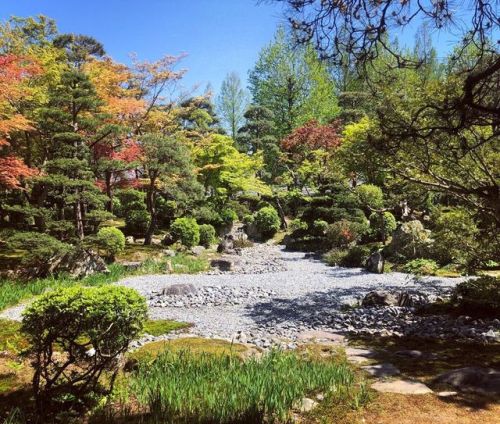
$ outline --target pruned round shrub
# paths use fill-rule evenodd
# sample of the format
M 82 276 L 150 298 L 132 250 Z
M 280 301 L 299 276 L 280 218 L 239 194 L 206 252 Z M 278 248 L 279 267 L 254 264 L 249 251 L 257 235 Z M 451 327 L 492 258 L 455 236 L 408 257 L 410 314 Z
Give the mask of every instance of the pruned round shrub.
M 329 251 L 325 254 L 323 255 L 323 259 L 328 265 L 333 266 L 342 266 L 342 264 L 344 260 L 348 253 L 347 249 L 334 248 Z
M 262 208 L 255 213 L 254 218 L 255 216 L 254 224 L 256 225 L 257 229 L 264 237 L 269 238 L 273 236 L 280 228 L 281 221 L 277 211 L 272 206 L 268 206 Z
M 198 223 L 203 224 L 210 224 L 215 226 L 220 224 L 222 221 L 220 214 L 211 206 L 202 206 L 197 208 L 193 211 L 192 215 Z
M 225 208 L 220 213 L 221 220 L 224 225 L 228 225 L 231 224 L 238 219 L 238 215 L 237 214 L 233 209 Z
M 459 283 L 455 288 L 453 292 L 452 299 L 460 308 L 461 312 L 473 315 L 497 317 L 500 316 L 500 279 L 492 276 L 484 276 L 476 279 L 472 279 Z
M 403 266 L 403 270 L 406 272 L 417 275 L 435 275 L 439 267 L 435 261 L 430 259 L 425 259 L 419 258 L 421 259 L 415 259 L 408 262 Z
M 387 211 L 382 214 L 375 212 L 371 214 L 369 218 L 371 234 L 378 240 L 382 240 L 384 241 L 396 230 L 397 226 L 397 222 L 395 216 L 390 212 Z
M 452 262 L 460 265 L 467 266 L 473 262 L 476 256 L 478 248 L 477 238 L 479 230 L 471 215 L 464 209 L 456 209 L 442 213 L 437 217 L 433 236 L 434 240 L 432 248 L 432 254 L 434 258 L 443 264 Z
M 35 232 L 19 232 L 15 233 L 7 239 L 7 245 L 9 249 L 18 250 L 24 250 L 21 261 L 21 264 L 26 267 L 36 267 L 45 265 L 52 259 L 63 255 L 72 250 L 72 246 L 66 243 L 62 242 L 47 234 Z
M 216 231 L 214 227 L 212 225 L 208 224 L 203 224 L 199 226 L 200 239 L 199 240 L 200 245 L 209 248 L 209 247 L 217 242 Z
M 251 224 L 253 223 L 255 219 L 254 215 L 250 214 L 244 216 L 243 221 L 244 224 Z
M 150 214 L 144 209 L 134 209 L 126 212 L 125 223 L 125 232 L 130 235 L 137 236 L 144 236 L 150 224 L 151 220 Z
M 29 352 L 32 356 L 32 365 L 34 369 L 33 385 L 39 411 L 54 404 L 72 399 L 79 402 L 87 400 L 89 396 L 110 392 L 118 369 L 118 359 L 127 349 L 130 342 L 140 334 L 147 312 L 146 301 L 134 289 L 118 286 L 105 286 L 101 287 L 73 287 L 54 290 L 43 295 L 29 305 L 23 314 L 22 330 L 26 335 L 30 345 Z M 105 370 L 110 372 L 105 379 L 101 378 Z
M 381 188 L 377 186 L 370 184 L 363 184 L 356 187 L 355 191 L 362 206 L 377 209 L 383 207 L 383 193 Z
M 366 230 L 368 226 L 355 222 L 353 222 L 343 219 L 332 224 L 327 227 L 326 236 L 328 241 L 332 247 L 338 247 L 345 248 L 359 240 Z
M 170 232 L 175 241 L 180 241 L 185 247 L 192 247 L 198 245 L 200 241 L 200 229 L 195 219 L 186 217 L 181 218 L 177 218 L 173 223 L 170 228 Z
M 322 236 L 326 235 L 326 232 L 328 228 L 328 222 L 318 219 L 313 222 L 312 227 L 312 234 L 318 236 Z
M 107 258 L 114 260 L 116 255 L 124 250 L 125 246 L 125 237 L 123 233 L 118 228 L 112 227 L 104 227 L 99 230 L 96 236 L 97 242 L 100 249 L 104 250 Z

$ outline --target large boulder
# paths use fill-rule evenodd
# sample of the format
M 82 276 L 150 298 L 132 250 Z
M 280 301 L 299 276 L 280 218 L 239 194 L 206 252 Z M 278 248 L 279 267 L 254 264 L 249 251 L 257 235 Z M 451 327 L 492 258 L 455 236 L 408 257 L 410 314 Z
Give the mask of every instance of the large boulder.
M 466 367 L 464 368 L 456 369 L 439 375 L 434 381 L 437 384 L 449 385 L 460 391 L 475 393 L 486 395 L 500 395 L 500 371 L 491 368 L 473 367 Z
M 406 307 L 413 306 L 415 302 L 412 295 L 406 292 L 391 293 L 387 291 L 373 291 L 364 296 L 362 303 L 362 307 L 374 307 L 395 306 Z
M 225 236 L 224 236 L 223 240 L 220 242 L 217 248 L 217 252 L 220 253 L 233 253 L 234 251 L 234 239 L 233 235 L 229 234 Z
M 36 277 L 44 277 L 48 275 L 63 273 L 67 274 L 73 278 L 84 278 L 97 272 L 105 273 L 109 271 L 104 260 L 96 253 L 89 249 L 77 248 L 64 255 L 55 257 L 42 266 L 28 270 L 29 276 Z
M 172 296 L 182 296 L 190 294 L 195 294 L 197 291 L 196 287 L 192 284 L 174 284 L 165 288 L 163 291 L 163 295 Z
M 425 257 L 429 251 L 430 245 L 432 241 L 430 237 L 430 231 L 425 229 L 422 223 L 417 220 L 412 220 L 404 223 L 396 229 L 392 236 L 391 242 L 384 249 L 384 255 L 387 257 L 393 257 L 403 259 L 412 259 Z
M 223 272 L 232 271 L 234 267 L 234 261 L 228 258 L 221 258 L 219 259 L 215 259 L 210 262 L 211 267 L 216 268 Z
M 372 273 L 375 273 L 382 274 L 384 270 L 384 262 L 385 264 L 384 258 L 381 252 L 377 251 L 377 252 L 372 253 L 368 258 L 365 265 L 366 270 Z

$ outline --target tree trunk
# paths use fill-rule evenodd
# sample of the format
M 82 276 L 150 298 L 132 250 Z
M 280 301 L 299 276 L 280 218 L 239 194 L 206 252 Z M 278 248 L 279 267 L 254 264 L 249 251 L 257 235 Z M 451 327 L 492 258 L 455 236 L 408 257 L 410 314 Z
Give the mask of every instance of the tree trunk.
M 147 209 L 150 214 L 150 223 L 146 232 L 145 237 L 144 245 L 152 245 L 152 238 L 156 229 L 156 219 L 155 196 L 155 185 L 156 177 L 151 175 L 150 179 L 150 183 L 147 191 L 146 200 Z
M 111 183 L 112 174 L 109 170 L 105 172 L 105 177 L 106 193 L 108 197 L 107 207 L 107 211 L 113 213 L 113 191 Z
M 83 241 L 84 235 L 83 215 L 82 204 L 80 200 L 78 200 L 75 205 L 74 209 L 75 211 L 75 215 L 76 233 L 78 237 Z M 78 195 L 78 190 L 77 193 Z

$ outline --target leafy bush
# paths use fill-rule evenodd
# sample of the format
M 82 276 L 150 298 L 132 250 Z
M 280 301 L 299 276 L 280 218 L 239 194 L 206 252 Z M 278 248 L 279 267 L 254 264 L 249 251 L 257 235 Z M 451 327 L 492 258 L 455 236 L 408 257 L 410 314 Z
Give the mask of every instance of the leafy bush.
M 220 214 L 221 220 L 224 225 L 228 225 L 231 224 L 238 219 L 238 215 L 237 214 L 233 209 L 229 209 L 227 208 L 222 210 Z
M 15 250 L 23 250 L 24 252 L 21 261 L 21 265 L 28 267 L 36 267 L 47 264 L 52 259 L 65 254 L 72 250 L 72 246 L 66 243 L 64 243 L 47 234 L 35 232 L 17 232 L 7 238 L 7 248 Z
M 368 246 L 358 245 L 350 248 L 347 252 L 345 256 L 341 259 L 340 264 L 341 266 L 350 267 L 363 267 L 371 253 L 371 248 Z
M 254 215 L 249 214 L 244 216 L 243 221 L 244 224 L 251 224 L 253 223 L 255 219 Z
M 372 234 L 377 240 L 381 240 L 385 241 L 396 229 L 398 225 L 395 218 L 393 214 L 389 212 L 385 212 L 382 214 L 374 212 L 370 216 L 370 229 Z
M 114 212 L 119 216 L 127 217 L 128 213 L 132 210 L 146 210 L 145 199 L 145 193 L 141 191 L 134 189 L 123 189 L 116 192 L 116 197 L 119 201 L 118 209 L 114 209 Z
M 328 226 L 326 233 L 327 238 L 332 247 L 339 247 L 344 248 L 355 242 L 359 240 L 366 231 L 368 226 L 356 222 L 352 222 L 344 219 L 336 222 Z
M 333 266 L 342 266 L 342 264 L 345 258 L 348 254 L 348 250 L 346 249 L 335 248 L 330 250 L 325 254 L 323 255 L 323 259 L 328 265 Z
M 262 234 L 265 237 L 271 237 L 279 230 L 281 222 L 280 218 L 277 211 L 273 207 L 267 206 L 269 207 L 264 207 L 255 213 L 255 218 L 254 222 L 257 228 Z
M 477 238 L 479 231 L 471 215 L 465 209 L 454 209 L 454 210 L 440 214 L 435 221 L 434 242 L 432 249 L 433 256 L 442 264 L 450 263 L 451 262 L 466 266 L 473 262 L 478 248 Z
M 410 259 L 425 258 L 429 258 L 430 241 L 430 231 L 426 230 L 421 222 L 417 220 L 405 222 L 396 229 L 392 236 L 391 242 L 384 248 L 384 256 L 393 258 L 394 261 L 405 262 Z
M 312 234 L 318 236 L 323 236 L 325 235 L 328 228 L 328 222 L 321 220 L 318 219 L 313 222 L 312 227 Z
M 148 213 L 146 209 L 133 209 L 128 211 L 125 217 L 125 232 L 130 235 L 137 236 L 144 236 L 150 224 L 151 220 L 150 214 Z
M 289 222 L 288 227 L 292 233 L 293 232 L 299 230 L 307 230 L 308 226 L 308 224 L 298 218 L 291 220 L 290 223 Z
M 215 229 L 212 225 L 208 224 L 203 224 L 199 226 L 199 230 L 200 236 L 199 241 L 200 245 L 204 246 L 204 247 L 208 248 L 217 241 L 216 233 Z
M 419 258 L 421 259 L 415 259 L 410 261 L 403 266 L 403 270 L 406 272 L 417 275 L 435 275 L 439 267 L 438 267 L 437 263 L 433 260 Z
M 383 193 L 381 188 L 377 186 L 370 184 L 363 184 L 356 187 L 355 191 L 362 206 L 377 209 L 383 207 Z
M 215 226 L 220 224 L 222 221 L 220 214 L 213 208 L 209 206 L 201 206 L 193 211 L 193 216 L 199 224 L 210 224 Z
M 188 247 L 192 247 L 198 245 L 200 241 L 200 230 L 198 225 L 195 219 L 191 218 L 184 217 L 182 218 L 177 218 L 173 223 L 170 230 L 172 236 L 176 241 L 180 241 L 184 246 Z
M 148 406 L 152 419 L 162 423 L 167 415 L 172 422 L 206 423 L 267 422 L 289 422 L 292 417 L 292 409 L 305 395 L 320 392 L 327 396 L 354 392 L 355 376 L 347 365 L 328 361 L 317 361 L 288 352 L 273 351 L 258 359 L 253 357 L 243 362 L 233 355 L 224 355 L 196 354 L 188 350 L 177 352 L 167 350 L 158 356 L 152 364 L 146 361 L 140 363 L 139 370 L 133 377 L 131 384 L 132 392 L 140 404 Z M 359 401 L 357 393 L 354 398 Z
M 457 303 L 463 313 L 467 313 L 471 315 L 475 315 L 496 317 L 500 316 L 500 279 L 490 276 L 484 276 L 476 279 L 472 279 L 459 283 L 455 288 L 453 293 L 452 300 Z
M 125 246 L 125 237 L 123 233 L 117 228 L 113 227 L 104 227 L 99 230 L 96 237 L 99 247 L 105 251 L 106 255 L 109 259 L 114 260 L 116 255 L 124 250 Z
M 104 286 L 102 287 L 72 287 L 52 291 L 43 295 L 30 305 L 23 314 L 22 331 L 27 335 L 33 360 L 34 373 L 33 384 L 39 412 L 52 404 L 70 399 L 81 401 L 86 399 L 89 394 L 109 393 L 112 388 L 114 377 L 105 380 L 110 384 L 107 389 L 101 375 L 104 370 L 112 370 L 115 376 L 118 369 L 117 358 L 127 350 L 130 342 L 140 334 L 147 312 L 146 302 L 137 292 L 129 288 L 117 286 Z

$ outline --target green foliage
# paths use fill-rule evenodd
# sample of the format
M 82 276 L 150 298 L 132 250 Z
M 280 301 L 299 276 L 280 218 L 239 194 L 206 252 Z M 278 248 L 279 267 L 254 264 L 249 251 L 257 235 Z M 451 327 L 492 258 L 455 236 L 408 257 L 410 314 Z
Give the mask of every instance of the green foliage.
M 125 247 L 125 237 L 123 233 L 117 228 L 113 227 L 102 227 L 98 232 L 96 237 L 98 245 L 102 249 L 106 252 L 106 256 L 112 260 L 114 260 L 115 256 L 123 251 Z
M 151 217 L 145 208 L 143 209 L 134 209 L 127 211 L 125 218 L 125 230 L 126 234 L 132 235 L 138 237 L 142 237 L 146 232 L 149 226 L 151 221 Z
M 340 265 L 347 267 L 364 267 L 366 261 L 372 252 L 371 246 L 357 245 L 352 247 L 348 250 L 346 255 L 340 260 Z
M 126 218 L 129 212 L 133 210 L 146 210 L 145 199 L 145 193 L 141 191 L 134 189 L 123 189 L 116 192 L 116 198 L 119 199 L 119 208 L 114 210 L 118 215 Z
M 164 335 L 170 333 L 174 331 L 185 329 L 191 326 L 190 324 L 171 320 L 163 320 L 148 320 L 144 323 L 143 328 L 143 332 L 150 335 L 157 336 Z
M 231 355 L 213 355 L 205 354 L 197 355 L 189 351 L 174 352 L 167 350 L 152 363 L 147 362 L 141 365 L 137 374 L 133 375 L 131 384 L 132 392 L 140 404 L 148 406 L 151 418 L 161 420 L 167 416 L 173 421 L 197 423 L 213 422 L 222 423 L 249 422 L 286 422 L 291 419 L 291 409 L 306 395 L 321 391 L 327 396 L 348 392 L 353 389 L 355 381 L 354 374 L 346 365 L 328 361 L 317 361 L 307 358 L 300 358 L 294 353 L 273 351 L 258 359 L 252 358 L 242 361 Z
M 308 226 L 308 224 L 298 218 L 296 218 L 289 222 L 288 227 L 291 232 L 294 232 L 298 230 L 307 230 Z
M 418 276 L 421 275 L 436 275 L 437 271 L 439 267 L 435 261 L 430 259 L 425 259 L 419 258 L 421 259 L 415 259 L 408 262 L 402 267 L 404 271 Z
M 348 249 L 337 248 L 333 248 L 323 255 L 323 259 L 328 265 L 333 266 L 342 266 L 342 264 L 345 258 L 348 254 Z
M 243 221 L 244 224 L 252 224 L 255 220 L 255 216 L 253 214 L 249 214 L 244 216 Z
M 180 241 L 184 246 L 188 247 L 192 247 L 198 245 L 200 241 L 200 229 L 195 219 L 186 217 L 181 218 L 177 218 L 173 223 L 170 229 L 171 233 L 175 240 Z
M 395 216 L 390 212 L 387 211 L 382 213 L 374 212 L 370 215 L 369 219 L 370 223 L 370 231 L 373 236 L 378 240 L 385 240 L 396 230 L 397 226 L 397 222 Z
M 268 206 L 270 207 L 265 207 L 256 212 L 254 216 L 254 222 L 259 232 L 265 237 L 271 237 L 280 229 L 281 221 L 278 213 L 275 208 Z
M 214 227 L 212 225 L 208 224 L 203 224 L 199 225 L 199 233 L 200 235 L 199 240 L 199 244 L 204 247 L 209 248 L 209 247 L 217 242 L 216 231 Z
M 329 225 L 326 221 L 318 219 L 313 222 L 312 227 L 312 234 L 318 236 L 325 236 Z
M 193 218 L 195 218 L 198 223 L 203 224 L 210 224 L 214 226 L 220 225 L 222 221 L 220 214 L 215 209 L 212 205 L 204 205 L 195 209 L 192 213 Z
M 221 220 L 224 225 L 229 225 L 231 224 L 238 219 L 238 216 L 234 210 L 232 209 L 225 208 L 220 212 L 220 216 Z
M 26 334 L 34 357 L 32 364 L 35 374 L 34 381 L 34 391 L 39 409 L 49 408 L 51 404 L 63 401 L 69 397 L 79 401 L 85 400 L 90 394 L 105 393 L 104 381 L 101 377 L 103 370 L 110 370 L 116 373 L 118 369 L 117 358 L 127 350 L 129 343 L 140 334 L 147 312 L 146 302 L 137 292 L 129 288 L 118 286 L 105 286 L 92 288 L 74 287 L 51 291 L 45 294 L 28 306 L 23 315 L 22 331 Z M 93 348 L 92 354 L 86 353 Z M 62 355 L 55 351 L 63 351 Z
M 434 242 L 432 248 L 432 252 L 435 257 L 440 263 L 444 264 L 452 262 L 465 266 L 473 265 L 477 252 L 479 246 L 477 240 L 479 231 L 477 226 L 469 212 L 463 209 L 453 209 L 453 210 L 439 214 L 435 222 L 435 227 L 433 236 Z
M 327 239 L 332 247 L 342 248 L 346 248 L 351 244 L 357 242 L 361 237 L 367 230 L 367 226 L 356 222 L 352 222 L 345 219 L 343 219 L 328 226 L 326 233 Z
M 361 204 L 365 207 L 373 208 L 374 209 L 378 209 L 383 207 L 383 193 L 381 188 L 372 184 L 363 184 L 356 187 L 355 190 Z
M 23 250 L 24 252 L 21 261 L 22 265 L 26 267 L 35 267 L 47 264 L 52 259 L 56 257 L 61 256 L 67 253 L 72 249 L 71 245 L 62 242 L 47 234 L 32 232 L 16 232 L 7 239 L 7 247 L 14 250 Z
M 454 290 L 452 299 L 461 309 L 464 313 L 468 313 L 472 315 L 488 316 L 493 317 L 498 317 L 500 313 L 500 279 L 492 276 L 484 276 L 476 279 L 472 279 L 459 283 Z

